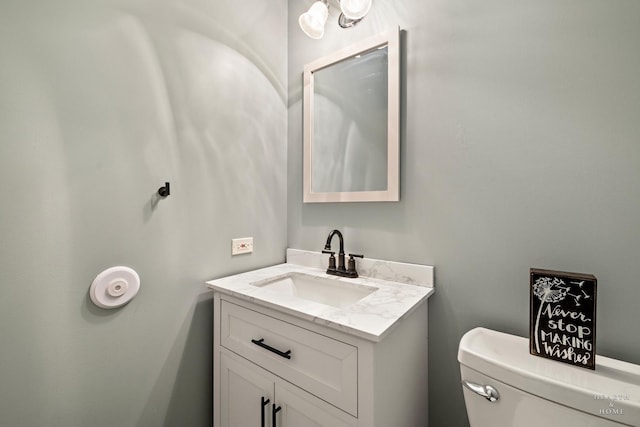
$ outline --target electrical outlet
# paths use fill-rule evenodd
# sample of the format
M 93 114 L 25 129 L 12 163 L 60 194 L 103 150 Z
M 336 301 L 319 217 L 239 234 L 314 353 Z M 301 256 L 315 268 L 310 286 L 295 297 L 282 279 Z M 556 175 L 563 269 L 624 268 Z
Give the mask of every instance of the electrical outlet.
M 253 237 L 248 237 L 244 238 L 238 238 L 232 239 L 232 255 L 235 255 L 251 253 L 253 252 Z

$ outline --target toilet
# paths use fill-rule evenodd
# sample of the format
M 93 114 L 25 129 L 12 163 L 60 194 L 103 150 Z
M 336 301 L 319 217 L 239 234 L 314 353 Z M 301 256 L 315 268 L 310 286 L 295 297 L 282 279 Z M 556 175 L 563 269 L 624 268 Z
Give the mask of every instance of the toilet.
M 471 427 L 583 427 L 640 426 L 640 366 L 597 355 L 595 371 L 535 356 L 529 354 L 529 339 L 482 328 L 475 328 L 464 335 L 460 341 L 458 354 L 464 398 Z

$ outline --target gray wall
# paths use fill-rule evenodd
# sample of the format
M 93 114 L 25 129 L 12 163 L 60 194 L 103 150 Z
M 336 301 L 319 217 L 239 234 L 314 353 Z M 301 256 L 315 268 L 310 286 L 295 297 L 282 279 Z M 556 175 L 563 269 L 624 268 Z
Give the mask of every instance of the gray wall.
M 286 243 L 287 1 L 117 0 L 5 0 L 0 3 L 0 285 L 0 425 L 39 427 L 211 426 L 212 414 L 212 302 L 204 280 L 283 261 Z M 143 280 L 140 293 L 128 306 L 110 311 L 98 309 L 88 300 L 88 288 L 99 271 L 118 264 L 134 267 Z M 254 254 L 230 258 L 231 237 L 254 236 Z M 158 202 L 152 195 L 166 180 L 172 183 L 172 196 Z
M 640 2 L 628 0 L 550 1 L 514 1 L 374 0 L 371 13 L 356 29 L 340 30 L 331 16 L 324 40 L 314 42 L 297 29 L 297 17 L 311 1 L 291 0 L 289 6 L 288 246 L 318 251 L 331 228 L 342 229 L 348 250 L 370 257 L 434 265 L 436 269 L 436 293 L 430 301 L 429 405 L 431 427 L 467 426 L 456 358 L 458 340 L 470 328 L 483 326 L 524 336 L 528 335 L 528 274 L 530 266 L 596 274 L 599 281 L 598 320 L 598 353 L 640 364 L 637 306 L 640 299 L 637 268 L 640 252 L 640 56 L 636 41 L 640 40 Z M 332 204 L 302 204 L 302 141 L 301 72 L 304 64 L 343 45 L 398 25 L 405 31 L 405 44 L 401 195 L 400 203 Z

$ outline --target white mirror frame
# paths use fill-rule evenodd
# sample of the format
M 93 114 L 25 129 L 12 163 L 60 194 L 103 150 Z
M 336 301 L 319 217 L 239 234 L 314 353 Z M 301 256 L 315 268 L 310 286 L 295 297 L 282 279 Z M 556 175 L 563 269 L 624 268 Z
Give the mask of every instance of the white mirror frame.
M 400 201 L 399 181 L 400 109 L 400 30 L 397 28 L 362 41 L 305 65 L 304 70 L 304 99 L 303 132 L 304 155 L 303 166 L 303 203 L 343 202 Z M 388 109 L 387 140 L 387 190 L 378 191 L 328 192 L 312 192 L 312 153 L 314 134 L 314 72 L 346 59 L 382 46 L 388 46 Z

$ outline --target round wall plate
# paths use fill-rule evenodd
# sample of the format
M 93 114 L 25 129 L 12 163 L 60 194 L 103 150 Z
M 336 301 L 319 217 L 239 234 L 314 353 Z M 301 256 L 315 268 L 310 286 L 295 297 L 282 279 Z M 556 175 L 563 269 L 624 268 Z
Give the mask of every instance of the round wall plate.
M 138 293 L 140 286 L 140 278 L 136 271 L 128 267 L 122 266 L 115 266 L 107 269 L 100 273 L 94 280 L 90 288 L 90 297 L 93 303 L 99 307 L 106 309 L 116 308 L 125 305 Z

